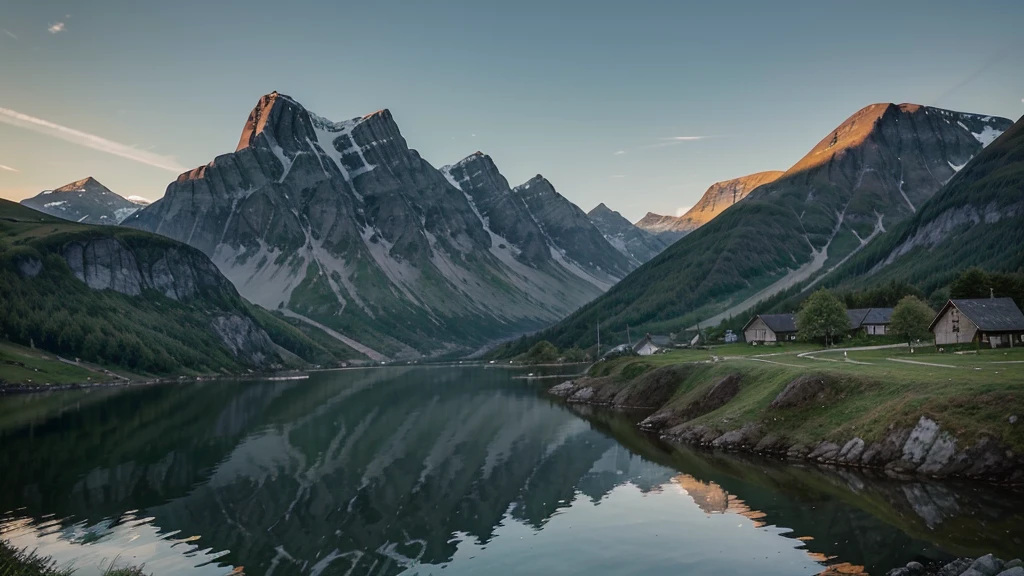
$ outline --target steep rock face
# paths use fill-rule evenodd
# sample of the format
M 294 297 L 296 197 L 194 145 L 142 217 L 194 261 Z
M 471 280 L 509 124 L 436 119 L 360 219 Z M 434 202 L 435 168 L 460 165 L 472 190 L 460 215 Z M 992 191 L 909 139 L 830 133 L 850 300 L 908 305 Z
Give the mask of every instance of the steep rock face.
M 615 250 L 608 250 L 609 243 L 581 209 L 557 192 L 552 184 L 542 176 L 538 175 L 513 190 L 525 203 L 534 219 L 546 235 L 558 248 L 561 254 L 591 271 L 611 280 L 622 278 L 634 268 L 626 256 Z
M 601 203 L 588 213 L 589 218 L 607 240 L 621 253 L 629 259 L 634 266 L 639 266 L 660 253 L 669 243 L 632 224 L 619 213 L 608 208 L 605 204 Z
M 169 248 L 159 252 L 155 258 L 138 260 L 134 251 L 117 238 L 102 237 L 80 241 L 72 241 L 63 246 L 61 254 L 76 277 L 95 290 L 109 289 L 130 296 L 138 296 L 146 289 L 156 290 L 168 297 L 179 301 L 195 297 L 208 292 L 231 291 L 231 286 L 207 258 L 174 248 Z
M 583 308 L 570 319 L 537 336 L 551 341 L 560 347 L 592 344 L 593 336 L 579 326 L 602 322 L 602 333 L 609 338 L 624 337 L 627 324 L 635 330 L 670 331 L 717 323 L 727 318 L 745 315 L 751 307 L 790 287 L 807 287 L 824 279 L 876 239 L 919 212 L 926 201 L 1011 124 L 1010 120 L 911 105 L 877 104 L 862 109 L 836 128 L 786 173 L 773 182 L 759 186 L 744 199 L 683 238 L 601 298 Z
M 742 200 L 755 189 L 761 185 L 773 182 L 785 173 L 780 171 L 768 171 L 753 174 L 713 184 L 704 194 L 698 203 L 680 217 L 664 216 L 649 212 L 644 218 L 637 222 L 636 226 L 648 232 L 659 236 L 671 243 L 707 223 L 726 209 Z
M 144 199 L 134 197 L 134 200 L 124 198 L 108 189 L 92 177 L 88 177 L 53 190 L 44 191 L 34 197 L 22 200 L 20 204 L 53 216 L 72 221 L 91 224 L 116 225 L 144 206 Z
M 871 245 L 835 272 L 836 282 L 854 287 L 891 281 L 904 281 L 914 283 L 927 293 L 946 285 L 962 270 L 974 266 L 995 271 L 1017 271 L 1024 265 L 1024 117 L 978 154 L 938 193 L 910 218 Z
M 508 241 L 518 250 L 517 258 L 534 266 L 552 262 L 550 247 L 544 233 L 534 219 L 522 198 L 514 194 L 507 181 L 498 170 L 490 156 L 477 152 L 453 165 L 442 167 L 442 171 L 452 184 L 468 195 L 490 230 Z
M 130 218 L 125 224 L 186 242 L 208 254 L 245 297 L 254 302 L 330 328 L 387 355 L 407 357 L 465 347 L 535 329 L 562 316 L 595 296 L 629 270 L 622 269 L 593 281 L 564 267 L 549 267 L 537 236 L 540 230 L 529 226 L 519 208 L 499 196 L 506 184 L 494 168 L 488 175 L 460 174 L 459 178 L 476 177 L 477 184 L 462 191 L 409 147 L 387 109 L 337 124 L 311 113 L 291 98 L 274 92 L 262 98 L 247 119 L 237 150 L 183 175 L 168 187 L 164 198 Z
M 267 333 L 250 317 L 238 315 L 226 315 L 215 318 L 211 323 L 213 329 L 227 348 L 231 351 L 234 356 L 242 359 L 250 365 L 264 365 L 273 359 L 275 346 Z

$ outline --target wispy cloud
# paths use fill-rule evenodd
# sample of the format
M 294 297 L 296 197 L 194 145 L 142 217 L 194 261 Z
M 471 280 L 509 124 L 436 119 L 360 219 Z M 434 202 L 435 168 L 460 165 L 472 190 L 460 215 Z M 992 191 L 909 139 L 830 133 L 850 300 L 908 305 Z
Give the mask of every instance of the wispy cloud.
M 618 156 L 624 155 L 628 153 L 627 152 L 626 150 L 618 150 L 613 153 L 613 155 Z
M 672 137 L 661 138 L 659 139 L 663 141 L 677 142 L 692 141 L 701 140 L 707 138 L 704 136 L 676 136 Z
M 0 29 L 6 35 L 13 39 L 18 40 L 18 36 L 6 29 Z
M 52 34 L 57 34 L 64 31 L 66 27 L 64 22 L 57 22 L 49 26 L 47 30 Z
M 692 208 L 692 206 L 682 206 L 677 208 L 676 213 L 677 218 L 682 216 Z
M 30 130 L 82 146 L 117 156 L 140 163 L 176 173 L 181 173 L 188 170 L 173 157 L 160 155 L 106 139 L 99 136 L 83 132 L 42 119 L 31 116 L 9 109 L 0 107 L 0 122 Z
M 20 172 L 20 171 L 12 167 L 1 164 L 0 165 L 0 170 L 17 173 Z

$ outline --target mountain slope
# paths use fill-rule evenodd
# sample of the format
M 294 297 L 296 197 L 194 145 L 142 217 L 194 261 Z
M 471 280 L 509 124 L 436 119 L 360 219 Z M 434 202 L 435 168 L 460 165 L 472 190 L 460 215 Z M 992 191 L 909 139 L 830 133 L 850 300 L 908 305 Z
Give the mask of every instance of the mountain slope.
M 628 272 L 628 263 L 587 223 L 607 249 L 592 254 L 577 248 L 572 232 L 553 226 L 540 202 L 516 201 L 506 206 L 507 184 L 494 168 L 478 185 L 503 189 L 474 199 L 475 189 L 462 190 L 408 147 L 389 110 L 337 123 L 315 116 L 290 97 L 276 93 L 263 96 L 250 114 L 236 151 L 183 175 L 167 189 L 164 198 L 129 218 L 124 224 L 179 239 L 207 253 L 246 298 L 267 308 L 338 332 L 354 344 L 388 357 L 413 357 L 475 347 L 549 324 L 600 293 Z M 538 234 L 555 239 L 558 248 L 547 255 Z
M 89 224 L 116 225 L 146 204 L 142 202 L 124 198 L 108 189 L 91 176 L 50 191 L 44 191 L 34 197 L 22 200 L 21 204 L 44 213 L 67 220 Z
M 639 228 L 659 236 L 671 243 L 705 224 L 729 207 L 743 199 L 751 192 L 761 185 L 773 182 L 785 173 L 778 171 L 768 171 L 753 174 L 713 184 L 696 204 L 683 215 L 679 217 L 665 216 L 649 213 L 635 225 Z
M 776 181 L 756 188 L 748 197 L 670 247 L 598 299 L 541 335 L 561 347 L 594 342 L 594 327 L 600 320 L 605 342 L 625 335 L 626 324 L 639 331 L 680 331 L 699 322 L 715 324 L 724 316 L 744 314 L 751 305 L 787 288 L 827 274 L 881 234 L 907 218 L 988 144 L 992 135 L 1010 127 L 1008 120 L 909 105 L 877 104 L 861 110 L 829 134 L 813 150 Z
M 972 266 L 998 271 L 1016 271 L 1024 269 L 1024 118 L 1022 118 L 969 163 L 910 219 L 877 240 L 835 272 L 830 284 L 857 287 L 876 285 L 892 280 L 909 282 L 927 293 L 949 284 L 958 273 Z
M 669 243 L 636 226 L 631 223 L 619 213 L 608 208 L 605 204 L 601 203 L 587 214 L 590 219 L 607 240 L 636 266 L 646 262 L 661 252 Z
M 143 232 L 113 227 L 70 223 L 0 199 L 0 338 L 86 361 L 148 373 L 202 373 L 274 368 L 298 363 L 296 355 L 312 363 L 325 363 L 357 355 L 335 343 L 324 347 L 281 320 L 246 303 L 204 254 L 178 242 Z

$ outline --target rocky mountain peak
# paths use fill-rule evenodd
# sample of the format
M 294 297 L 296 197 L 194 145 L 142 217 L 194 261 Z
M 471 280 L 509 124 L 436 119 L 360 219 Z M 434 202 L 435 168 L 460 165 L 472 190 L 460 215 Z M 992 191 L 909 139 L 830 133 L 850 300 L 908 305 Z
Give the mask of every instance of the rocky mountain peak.
M 593 217 L 603 214 L 607 214 L 613 212 L 607 205 L 602 202 L 593 208 L 588 214 L 592 219 Z
M 138 204 L 122 197 L 109 189 L 91 176 L 51 190 L 44 191 L 34 197 L 23 200 L 21 204 L 53 216 L 82 223 L 115 225 L 122 221 L 140 208 Z

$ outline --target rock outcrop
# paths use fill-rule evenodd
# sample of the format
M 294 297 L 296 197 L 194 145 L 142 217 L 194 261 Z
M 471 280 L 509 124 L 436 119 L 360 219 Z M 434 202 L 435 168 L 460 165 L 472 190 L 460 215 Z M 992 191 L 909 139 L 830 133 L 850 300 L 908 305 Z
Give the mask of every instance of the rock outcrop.
M 101 237 L 85 240 L 75 240 L 64 245 L 61 254 L 76 277 L 95 290 L 109 289 L 130 296 L 139 296 L 147 289 L 155 290 L 168 297 L 180 301 L 195 297 L 204 292 L 233 292 L 231 286 L 206 257 L 192 251 L 169 246 L 153 255 L 137 256 L 137 252 L 120 239 L 113 237 Z

